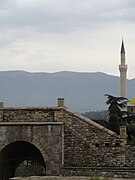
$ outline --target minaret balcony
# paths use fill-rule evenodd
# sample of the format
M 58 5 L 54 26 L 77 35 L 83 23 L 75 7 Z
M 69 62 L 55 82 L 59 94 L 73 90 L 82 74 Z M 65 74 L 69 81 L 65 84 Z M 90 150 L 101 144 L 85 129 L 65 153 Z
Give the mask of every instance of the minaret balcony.
M 119 70 L 122 71 L 127 71 L 127 65 L 119 65 Z

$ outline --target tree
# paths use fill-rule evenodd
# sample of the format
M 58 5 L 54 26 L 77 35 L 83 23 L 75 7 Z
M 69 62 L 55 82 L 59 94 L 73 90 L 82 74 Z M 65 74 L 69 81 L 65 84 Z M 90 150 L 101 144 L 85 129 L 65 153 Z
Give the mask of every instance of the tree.
M 127 142 L 135 145 L 135 123 L 134 125 L 135 119 L 135 114 L 128 112 L 127 111 L 127 116 L 124 116 L 123 121 L 125 124 L 126 125 L 128 138 L 127 139 L 128 141 Z
M 26 160 L 24 161 L 18 165 L 18 168 L 17 166 L 15 174 L 16 178 L 18 176 L 24 177 L 31 176 L 41 176 L 45 175 L 45 169 L 41 163 L 39 161 L 35 160 Z
M 108 115 L 108 111 L 106 110 L 102 111 L 91 111 L 83 113 L 81 114 L 84 116 L 90 119 L 95 120 L 100 120 L 98 121 L 105 120 L 106 119 Z
M 123 110 L 126 108 L 127 100 L 127 98 L 123 97 L 115 97 L 111 95 L 107 94 L 104 95 L 108 97 L 107 98 L 106 104 L 109 105 L 108 109 L 109 115 L 108 120 L 109 124 L 109 128 L 114 131 L 118 133 L 119 133 L 119 125 L 120 127 L 123 123 L 122 118 L 123 120 L 123 117 L 126 113 L 127 112 Z

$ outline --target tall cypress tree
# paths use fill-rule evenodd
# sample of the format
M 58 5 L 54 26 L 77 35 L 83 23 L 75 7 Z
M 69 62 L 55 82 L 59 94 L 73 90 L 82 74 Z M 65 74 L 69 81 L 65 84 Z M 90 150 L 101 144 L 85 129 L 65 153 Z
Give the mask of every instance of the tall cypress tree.
M 107 96 L 107 100 L 106 103 L 108 106 L 109 117 L 108 118 L 109 128 L 114 131 L 118 133 L 119 133 L 119 128 L 123 123 L 122 118 L 123 120 L 123 115 L 127 113 L 123 110 L 126 108 L 127 101 L 127 98 L 121 97 L 115 97 L 111 95 L 107 94 L 104 95 Z

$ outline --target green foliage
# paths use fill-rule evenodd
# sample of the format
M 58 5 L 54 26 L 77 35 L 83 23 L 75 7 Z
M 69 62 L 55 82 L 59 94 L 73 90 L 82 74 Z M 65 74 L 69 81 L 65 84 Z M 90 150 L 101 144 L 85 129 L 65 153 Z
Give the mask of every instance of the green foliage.
M 108 179 L 104 177 L 100 178 L 99 176 L 93 176 L 92 178 L 91 176 L 89 180 L 106 180 Z
M 108 97 L 107 98 L 106 104 L 108 105 L 109 119 L 108 117 L 109 127 L 110 129 L 118 133 L 119 133 L 119 128 L 122 124 L 123 126 L 123 120 L 122 122 L 123 117 L 126 113 L 127 112 L 122 110 L 126 107 L 127 102 L 127 98 L 121 97 L 115 97 L 111 95 L 107 94 L 104 95 Z
M 135 145 L 135 125 L 129 124 L 131 125 L 127 125 L 127 136 L 128 134 L 127 142 L 128 144 L 132 144 Z
M 135 114 L 128 112 L 127 111 L 127 115 L 123 117 L 123 122 L 127 125 L 132 125 L 134 123 L 135 119 Z
M 106 120 L 108 116 L 108 111 L 106 110 L 102 111 L 91 111 L 81 114 L 88 118 L 94 120 Z
M 36 161 L 28 161 L 26 160 L 22 162 L 17 168 L 15 174 L 15 176 L 21 177 L 34 176 L 32 175 L 40 176 L 45 175 L 45 171 L 44 167 L 40 165 L 40 163 Z
M 91 111 L 83 113 L 82 115 L 90 119 L 103 126 L 107 128 L 109 128 L 109 124 L 107 120 L 108 116 L 108 111 L 106 110 L 102 111 Z
M 135 125 L 133 125 L 133 123 L 135 120 L 135 114 L 132 114 L 126 111 L 124 111 L 125 106 L 126 108 L 127 102 L 127 98 L 121 97 L 115 97 L 111 95 L 107 94 L 104 95 L 108 98 L 107 99 L 106 103 L 108 106 L 108 111 L 91 111 L 81 114 L 91 119 L 105 127 L 110 129 L 118 133 L 119 133 L 119 127 L 123 125 L 126 126 L 127 130 L 127 136 L 128 134 L 127 142 L 135 145 Z

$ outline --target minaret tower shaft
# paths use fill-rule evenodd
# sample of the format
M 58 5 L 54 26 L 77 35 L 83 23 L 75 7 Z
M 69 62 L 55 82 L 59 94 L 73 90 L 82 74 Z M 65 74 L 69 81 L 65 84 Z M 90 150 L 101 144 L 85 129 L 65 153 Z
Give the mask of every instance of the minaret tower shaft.
M 125 52 L 124 43 L 122 39 L 121 52 L 120 51 L 121 56 L 121 64 L 119 65 L 120 77 L 120 95 L 121 97 L 125 97 L 126 99 L 127 95 L 127 91 L 126 93 L 127 89 L 126 85 L 127 73 L 127 65 L 125 63 L 126 58 L 125 57 Z

